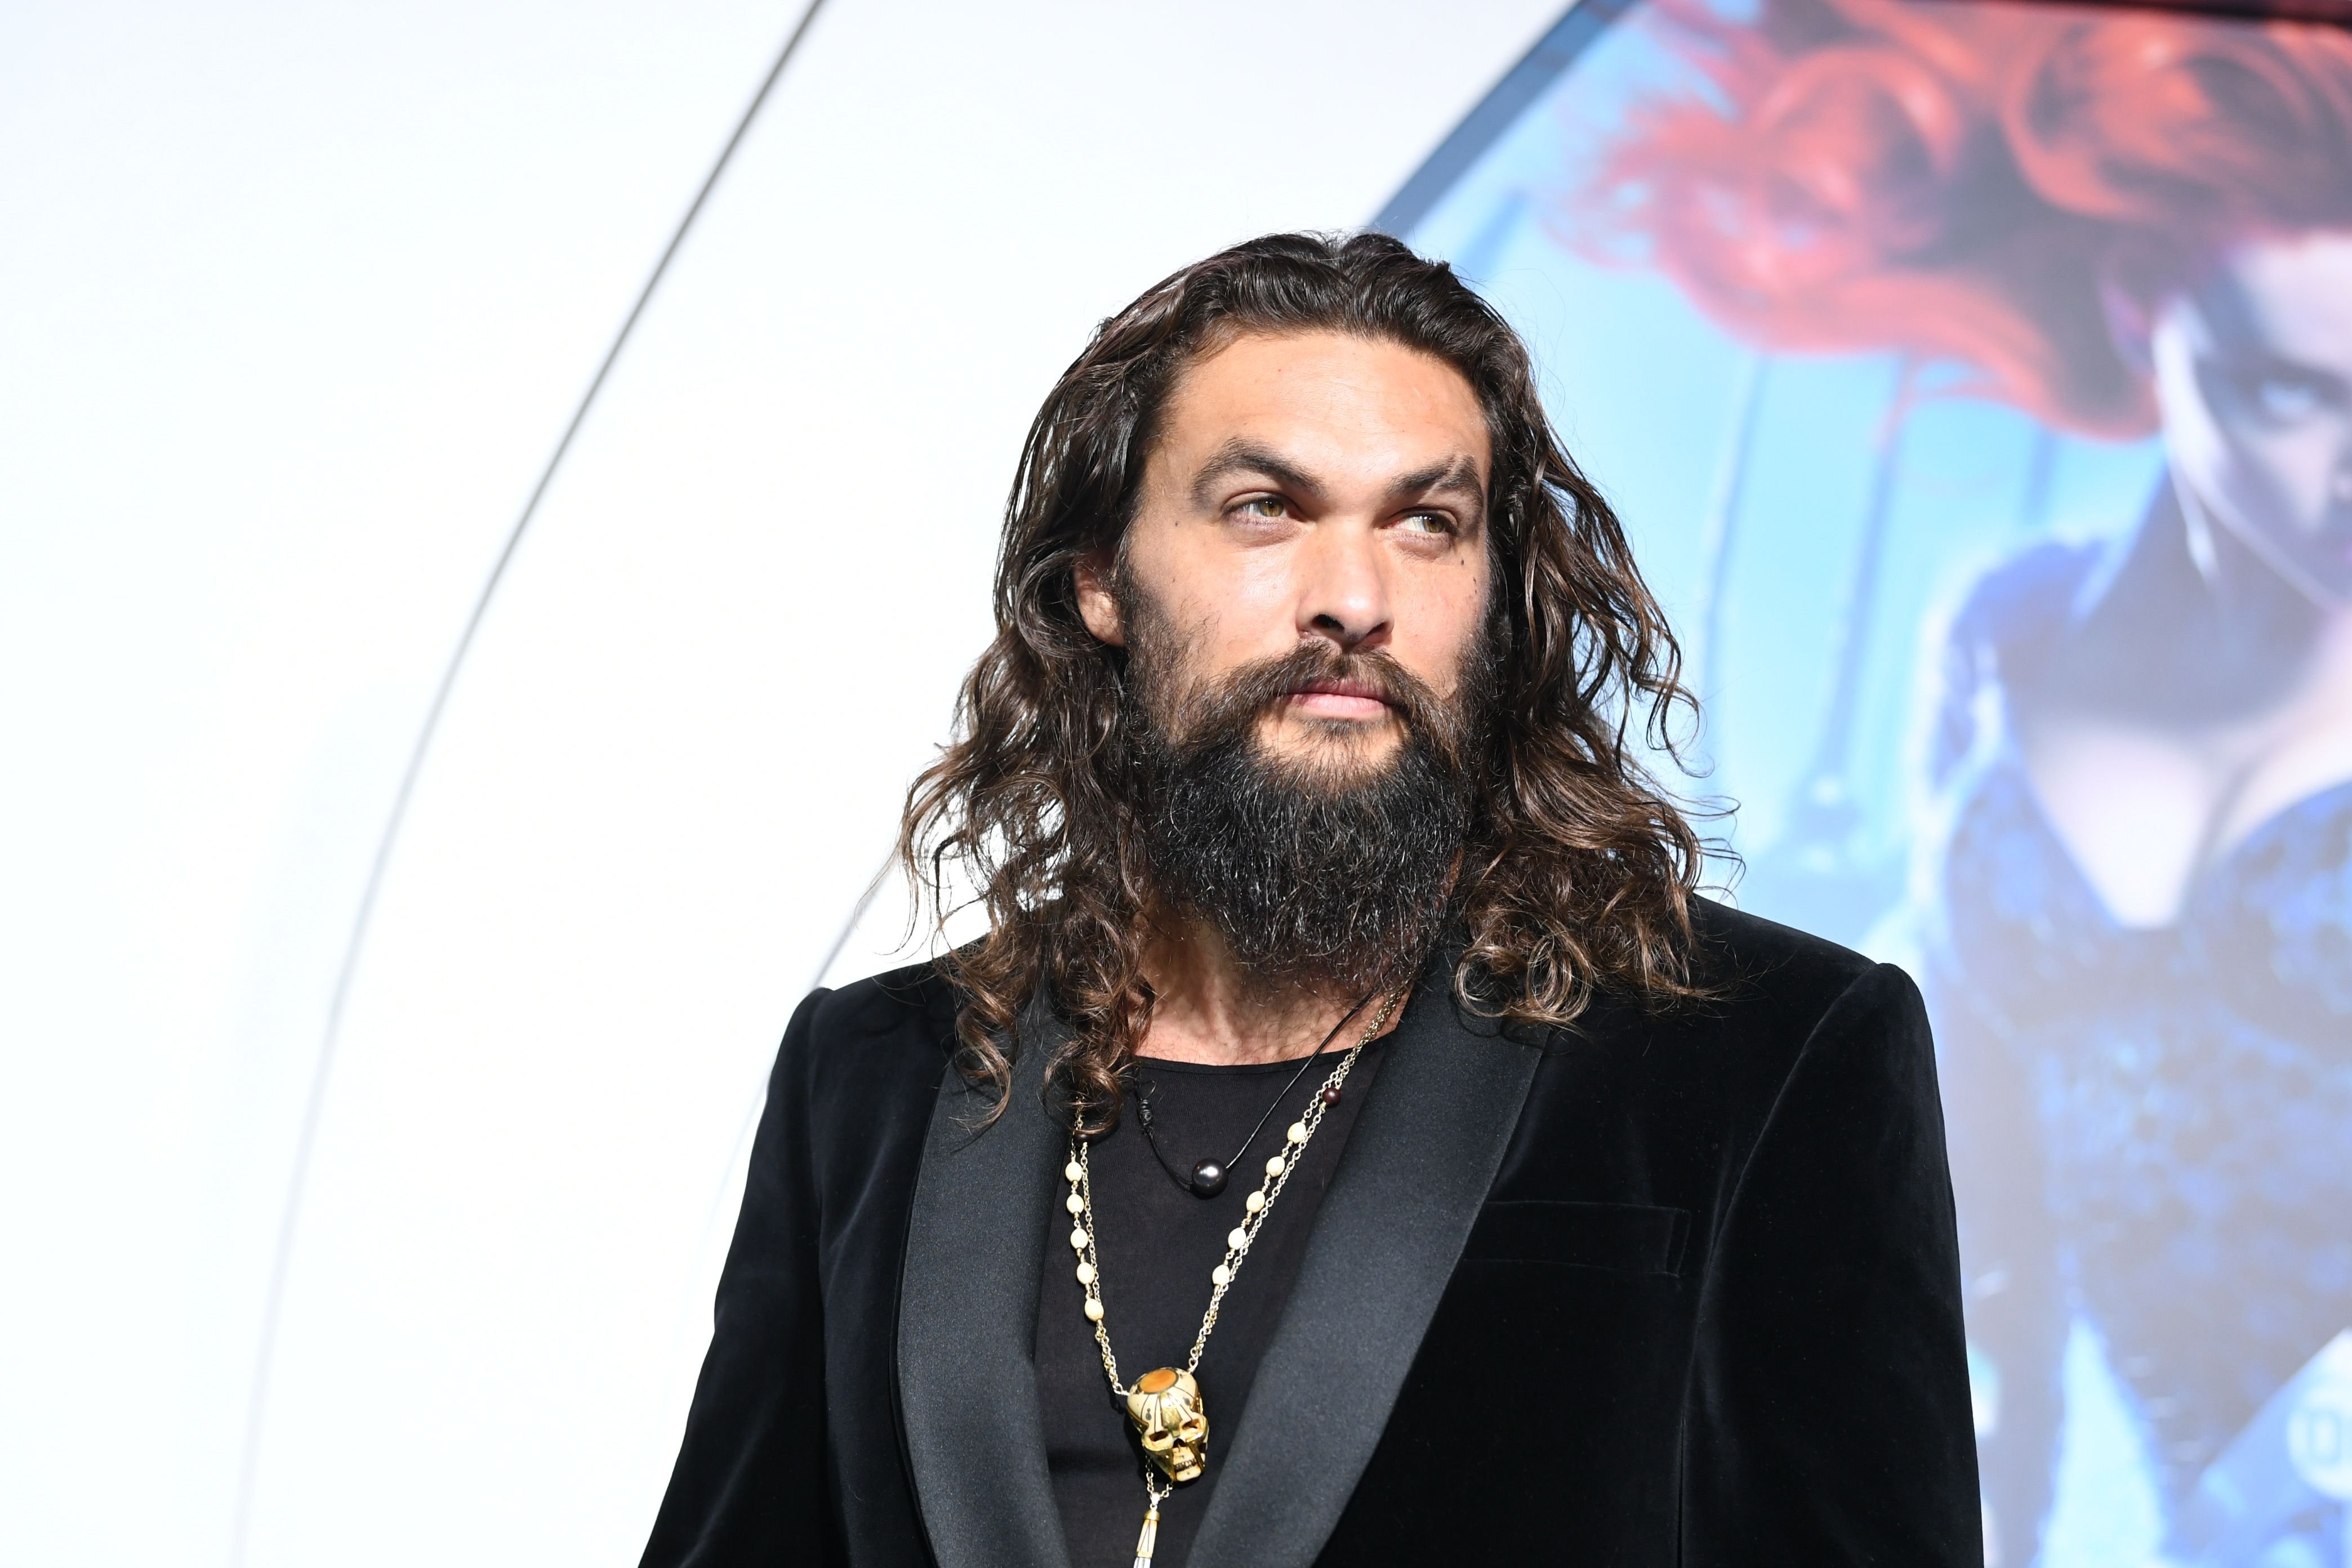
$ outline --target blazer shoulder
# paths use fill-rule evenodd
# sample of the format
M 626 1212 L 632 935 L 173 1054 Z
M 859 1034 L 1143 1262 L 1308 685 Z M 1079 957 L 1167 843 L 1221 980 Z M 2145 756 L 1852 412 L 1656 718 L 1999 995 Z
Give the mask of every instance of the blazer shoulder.
M 1693 914 L 1702 967 L 1726 980 L 1744 980 L 1784 989 L 1826 987 L 1833 993 L 1843 990 L 1876 966 L 1867 956 L 1818 936 L 1705 898 L 1694 900 Z
M 1703 898 L 1694 903 L 1697 977 L 1714 992 L 1720 1015 L 1801 1043 L 1848 994 L 1874 988 L 1866 984 L 1881 969 L 1898 977 L 1902 973 L 1821 937 Z
M 806 1068 L 821 1079 L 842 1070 L 859 1077 L 877 1069 L 904 1068 L 935 1077 L 954 1048 L 955 991 L 933 962 L 924 962 L 862 979 L 840 987 L 813 992 L 804 1001 L 785 1039 L 784 1057 L 801 1056 Z

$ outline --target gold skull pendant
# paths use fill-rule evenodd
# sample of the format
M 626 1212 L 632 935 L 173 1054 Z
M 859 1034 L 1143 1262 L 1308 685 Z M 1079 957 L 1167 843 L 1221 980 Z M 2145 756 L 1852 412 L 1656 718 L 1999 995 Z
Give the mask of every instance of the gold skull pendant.
M 1168 1367 L 1150 1371 L 1139 1378 L 1127 1396 L 1127 1410 L 1141 1434 L 1141 1445 L 1149 1459 L 1173 1482 L 1188 1482 L 1200 1477 L 1204 1462 L 1208 1427 L 1197 1382 L 1192 1374 Z

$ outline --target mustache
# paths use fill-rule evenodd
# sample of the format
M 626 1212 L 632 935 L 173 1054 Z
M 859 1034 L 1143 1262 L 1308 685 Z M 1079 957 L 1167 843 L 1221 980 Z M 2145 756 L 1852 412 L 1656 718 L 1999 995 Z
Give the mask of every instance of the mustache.
M 1352 654 L 1320 641 L 1304 641 L 1285 654 L 1240 665 L 1208 687 L 1187 692 L 1178 704 L 1171 739 L 1187 751 L 1240 736 L 1276 705 L 1302 693 L 1341 688 L 1350 694 L 1379 698 L 1409 731 L 1456 752 L 1461 739 L 1452 705 L 1428 684 L 1396 662 L 1385 650 Z

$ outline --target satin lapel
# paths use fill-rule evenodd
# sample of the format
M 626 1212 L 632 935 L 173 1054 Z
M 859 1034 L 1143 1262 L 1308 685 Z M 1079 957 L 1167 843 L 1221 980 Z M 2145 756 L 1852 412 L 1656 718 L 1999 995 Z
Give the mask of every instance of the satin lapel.
M 1457 1013 L 1444 966 L 1423 984 L 1396 1031 L 1322 1205 L 1293 1293 L 1258 1371 L 1190 1556 L 1189 1568 L 1306 1568 L 1324 1547 L 1370 1457 L 1517 1123 L 1540 1055 Z
M 1029 1016 L 1003 1117 L 975 1133 L 991 1102 L 950 1068 L 935 1108 L 912 1205 L 899 1298 L 898 1385 L 917 1499 L 939 1568 L 1011 1564 L 1067 1568 L 1067 1551 L 1050 1481 L 1034 1369 L 1034 1317 L 1038 1283 L 1066 1136 L 1045 1111 L 1041 1097 L 1045 1063 L 1060 1040 L 1040 1008 Z

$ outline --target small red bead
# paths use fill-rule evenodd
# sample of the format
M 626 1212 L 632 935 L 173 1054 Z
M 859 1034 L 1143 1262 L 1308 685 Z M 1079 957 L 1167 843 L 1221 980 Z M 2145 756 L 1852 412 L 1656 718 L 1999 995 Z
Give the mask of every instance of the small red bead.
M 1341 1099 L 1341 1089 L 1337 1086 L 1328 1086 L 1321 1091 L 1322 1101 L 1327 1106 L 1336 1106 Z

